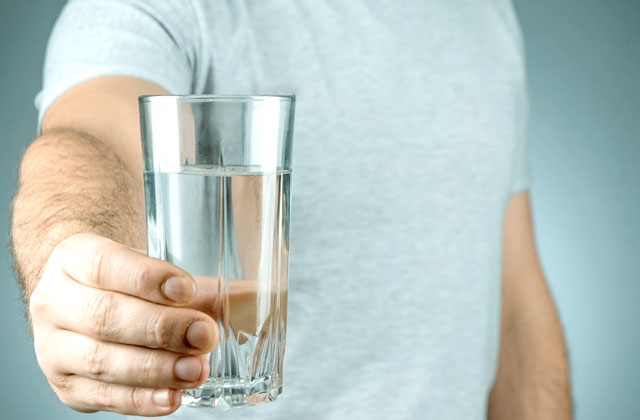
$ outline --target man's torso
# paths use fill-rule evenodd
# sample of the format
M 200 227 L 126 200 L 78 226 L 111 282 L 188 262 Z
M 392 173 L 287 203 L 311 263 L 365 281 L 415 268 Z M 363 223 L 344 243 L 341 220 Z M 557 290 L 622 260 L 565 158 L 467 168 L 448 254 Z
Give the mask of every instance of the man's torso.
M 297 102 L 294 142 L 288 324 L 283 393 L 275 404 L 227 412 L 223 418 L 295 419 L 394 418 L 480 419 L 486 415 L 486 402 L 495 372 L 498 350 L 502 216 L 520 172 L 526 109 L 523 62 L 519 33 L 510 3 L 502 0 L 317 2 L 309 0 L 237 1 L 192 0 L 157 3 L 138 0 L 159 13 L 183 15 L 190 35 L 177 41 L 186 42 L 193 71 L 190 91 L 172 93 L 295 93 Z M 173 417 L 188 419 L 210 418 L 214 414 L 183 407 Z

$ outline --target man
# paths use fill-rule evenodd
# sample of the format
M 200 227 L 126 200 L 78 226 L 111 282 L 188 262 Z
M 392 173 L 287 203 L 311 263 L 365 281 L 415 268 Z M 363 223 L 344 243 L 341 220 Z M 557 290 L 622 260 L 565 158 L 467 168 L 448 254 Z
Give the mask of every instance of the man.
M 41 135 L 29 146 L 21 163 L 19 187 L 13 203 L 12 240 L 16 264 L 24 286 L 39 364 L 62 402 L 79 411 L 105 410 L 150 417 L 172 413 L 179 407 L 179 389 L 199 386 L 209 373 L 203 355 L 216 346 L 218 333 L 214 319 L 188 306 L 194 296 L 193 279 L 179 267 L 146 257 L 137 97 L 142 94 L 183 93 L 295 93 L 298 98 L 295 140 L 289 317 L 284 394 L 274 403 L 224 414 L 230 418 L 290 419 L 397 418 L 470 419 L 571 419 L 571 408 L 566 357 L 560 325 L 536 257 L 527 196 L 525 80 L 521 39 L 511 4 L 502 0 L 319 2 L 315 1 L 131 0 L 74 0 L 67 4 L 51 34 L 44 73 L 44 88 L 37 98 Z M 219 414 L 184 408 L 174 418 L 203 419 Z

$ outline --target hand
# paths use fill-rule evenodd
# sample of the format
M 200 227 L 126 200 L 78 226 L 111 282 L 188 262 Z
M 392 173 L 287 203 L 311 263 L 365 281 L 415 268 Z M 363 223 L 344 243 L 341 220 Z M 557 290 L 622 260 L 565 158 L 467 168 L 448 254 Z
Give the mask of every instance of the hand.
M 196 285 L 192 277 L 177 267 L 167 262 L 151 258 L 138 251 L 92 233 L 83 233 L 72 236 L 60 243 L 51 254 L 39 283 L 31 295 L 29 311 L 32 322 L 35 352 L 39 363 L 49 382 L 61 401 L 73 409 L 84 412 L 104 410 L 127 414 L 147 416 L 168 415 L 180 406 L 180 389 L 198 387 L 208 378 L 209 368 L 204 353 L 210 352 L 217 344 L 219 333 L 213 317 L 187 306 L 196 296 Z

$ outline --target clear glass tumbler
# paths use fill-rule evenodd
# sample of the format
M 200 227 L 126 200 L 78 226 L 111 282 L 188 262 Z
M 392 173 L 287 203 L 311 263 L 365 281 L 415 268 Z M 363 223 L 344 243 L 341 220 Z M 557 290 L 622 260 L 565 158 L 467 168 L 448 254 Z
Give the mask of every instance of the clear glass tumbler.
M 220 329 L 220 340 L 216 348 L 207 356 L 210 363 L 210 376 L 200 388 L 183 391 L 182 405 L 223 409 L 272 401 L 282 392 L 282 376 L 285 345 L 289 247 L 292 140 L 295 98 L 291 96 L 194 96 L 153 95 L 139 97 L 144 168 L 144 186 L 149 256 L 172 262 L 194 276 L 199 290 L 191 307 L 207 313 L 215 319 Z

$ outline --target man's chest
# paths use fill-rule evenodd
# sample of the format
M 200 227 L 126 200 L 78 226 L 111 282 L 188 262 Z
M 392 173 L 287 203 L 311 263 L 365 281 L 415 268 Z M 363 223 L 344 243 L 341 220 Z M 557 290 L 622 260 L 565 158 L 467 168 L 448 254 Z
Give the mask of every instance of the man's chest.
M 443 2 L 427 2 L 411 10 L 355 10 L 366 3 L 353 2 L 339 13 L 325 3 L 279 1 L 255 4 L 248 9 L 226 10 L 227 22 L 211 26 L 210 47 L 214 52 L 207 84 L 214 93 L 293 93 L 297 95 L 293 167 L 293 194 L 297 209 L 305 214 L 299 219 L 320 244 L 324 236 L 339 233 L 355 237 L 361 232 L 406 236 L 401 227 L 420 230 L 425 220 L 432 220 L 458 212 L 475 212 L 478 207 L 499 211 L 508 191 L 513 165 L 514 149 L 522 134 L 526 108 L 524 77 L 517 39 L 497 17 L 492 7 L 450 8 Z

